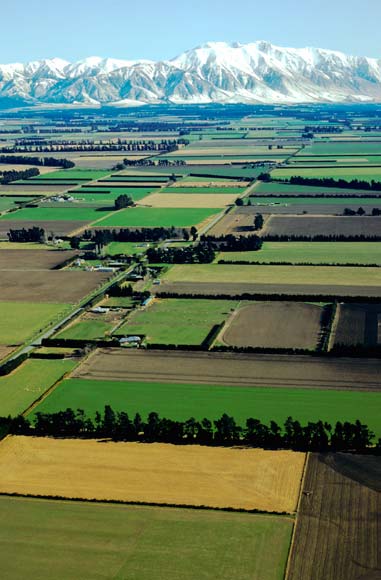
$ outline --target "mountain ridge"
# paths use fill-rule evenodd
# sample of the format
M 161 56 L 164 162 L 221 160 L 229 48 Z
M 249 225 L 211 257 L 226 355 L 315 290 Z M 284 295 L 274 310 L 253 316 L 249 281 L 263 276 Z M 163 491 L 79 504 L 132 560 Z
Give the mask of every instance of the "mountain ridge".
M 149 104 L 197 104 L 220 103 L 271 104 L 381 102 L 381 59 L 366 57 L 350 56 L 338 51 L 310 47 L 304 48 L 292 48 L 280 47 L 264 40 L 245 44 L 220 42 L 208 42 L 166 61 L 130 60 L 96 57 L 89 57 L 73 63 L 59 58 L 46 59 L 38 61 L 0 65 L 0 99 L 13 99 L 22 101 L 29 105 L 53 104 L 66 105 L 84 104 L 93 105 L 101 104 L 126 106 Z

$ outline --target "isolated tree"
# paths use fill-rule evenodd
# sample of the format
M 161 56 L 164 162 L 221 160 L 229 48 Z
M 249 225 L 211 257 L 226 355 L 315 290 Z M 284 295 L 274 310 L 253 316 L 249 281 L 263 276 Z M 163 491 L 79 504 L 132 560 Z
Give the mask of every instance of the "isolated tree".
M 70 247 L 73 249 L 78 249 L 80 248 L 80 244 L 81 240 L 80 238 L 75 236 L 70 239 Z
M 198 236 L 198 232 L 196 227 L 194 226 L 192 226 L 190 230 L 190 233 L 192 237 L 193 241 L 195 241 L 196 240 Z
M 264 219 L 262 215 L 262 214 L 257 213 L 254 219 L 254 230 L 261 230 L 262 228 L 264 223 Z
M 242 198 L 237 198 L 235 201 L 235 205 L 238 206 L 243 206 L 244 204 L 244 202 Z
M 129 207 L 134 204 L 133 199 L 129 196 L 125 194 L 122 194 L 116 198 L 114 203 L 116 211 L 117 210 L 118 210 Z

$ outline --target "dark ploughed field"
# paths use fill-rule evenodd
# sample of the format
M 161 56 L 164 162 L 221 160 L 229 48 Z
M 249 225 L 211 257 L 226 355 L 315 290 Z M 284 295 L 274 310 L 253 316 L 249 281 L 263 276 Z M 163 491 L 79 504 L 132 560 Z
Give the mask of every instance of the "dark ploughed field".
M 381 361 L 374 359 L 357 359 L 339 358 L 321 359 L 305 356 L 293 356 L 291 361 L 289 356 L 281 355 L 262 355 L 223 353 L 179 352 L 167 351 L 164 356 L 162 351 L 142 351 L 119 349 L 97 349 L 72 375 L 78 378 L 100 380 L 148 381 L 246 386 L 294 387 L 345 390 L 381 390 Z
M 337 454 L 313 454 L 309 457 L 294 541 L 290 558 L 288 580 L 379 580 L 381 576 L 380 548 L 381 510 L 381 458 L 376 456 L 366 456 L 336 453 Z

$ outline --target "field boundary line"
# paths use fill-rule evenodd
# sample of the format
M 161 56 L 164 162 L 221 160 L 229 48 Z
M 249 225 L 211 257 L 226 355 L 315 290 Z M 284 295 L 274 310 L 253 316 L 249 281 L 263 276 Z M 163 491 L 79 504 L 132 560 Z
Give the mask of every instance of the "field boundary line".
M 28 498 L 33 499 L 41 499 L 49 501 L 80 502 L 99 504 L 106 504 L 142 507 L 151 507 L 177 509 L 183 509 L 205 511 L 211 511 L 229 513 L 239 513 L 251 515 L 257 515 L 267 517 L 280 517 L 294 521 L 295 519 L 294 515 L 286 512 L 270 512 L 253 509 L 251 510 L 242 508 L 222 507 L 216 507 L 203 505 L 179 504 L 152 502 L 144 502 L 123 500 L 111 499 L 98 499 L 92 498 L 70 497 L 55 495 L 32 494 L 15 492 L 0 492 L 0 497 Z M 12 435 L 7 435 L 3 441 L 8 437 L 12 437 Z
M 311 452 L 307 452 L 306 455 L 302 476 L 301 478 L 299 495 L 296 510 L 295 519 L 291 538 L 288 555 L 286 566 L 284 574 L 284 580 L 289 580 L 291 557 L 293 552 L 298 523 L 298 519 L 300 508 L 301 501 L 303 493 L 304 485 L 308 468 L 310 453 Z
M 327 352 L 329 352 L 333 349 L 335 342 L 336 338 L 336 334 L 339 322 L 340 322 L 342 307 L 341 303 L 337 302 L 336 301 L 336 306 L 333 318 L 331 325 L 328 341 L 327 348 Z

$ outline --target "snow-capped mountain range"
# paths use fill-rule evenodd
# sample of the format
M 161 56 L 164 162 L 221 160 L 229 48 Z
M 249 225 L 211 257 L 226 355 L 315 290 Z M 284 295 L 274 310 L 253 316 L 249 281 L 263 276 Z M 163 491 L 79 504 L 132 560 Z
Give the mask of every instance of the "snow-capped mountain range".
M 291 103 L 336 102 L 381 102 L 381 59 L 349 56 L 337 51 L 314 48 L 283 48 L 264 41 L 247 44 L 212 42 L 188 51 L 171 60 L 154 62 L 146 60 L 132 61 L 92 57 L 73 63 L 57 58 L 26 63 L 0 65 L 0 102 L 19 102 L 26 105 L 41 104 L 112 104 L 124 106 L 145 104 L 174 103 L 179 104 L 224 103 Z

